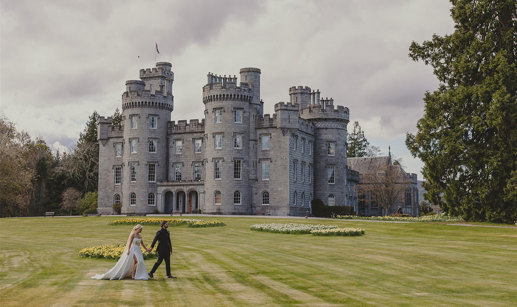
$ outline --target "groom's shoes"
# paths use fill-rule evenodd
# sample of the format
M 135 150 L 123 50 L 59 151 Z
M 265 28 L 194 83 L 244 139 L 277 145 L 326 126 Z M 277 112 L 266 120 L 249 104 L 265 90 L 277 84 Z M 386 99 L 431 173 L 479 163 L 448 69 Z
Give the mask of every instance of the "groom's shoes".
M 152 278 L 153 278 L 153 273 L 148 273 L 149 277 Z
M 176 277 L 172 275 L 170 275 L 166 277 L 173 279 L 176 279 Z

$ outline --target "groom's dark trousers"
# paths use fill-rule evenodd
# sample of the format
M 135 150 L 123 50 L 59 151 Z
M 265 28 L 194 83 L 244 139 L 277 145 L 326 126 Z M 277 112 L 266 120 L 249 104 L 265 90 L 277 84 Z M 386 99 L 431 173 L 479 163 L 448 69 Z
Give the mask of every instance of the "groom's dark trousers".
M 153 249 L 156 242 L 158 241 L 157 251 L 158 253 L 158 259 L 150 272 L 152 275 L 156 271 L 159 265 L 165 260 L 166 268 L 166 272 L 167 276 L 171 276 L 170 267 L 170 257 L 172 249 L 170 238 L 170 234 L 167 230 L 163 228 L 157 232 L 155 237 L 151 245 L 151 249 Z

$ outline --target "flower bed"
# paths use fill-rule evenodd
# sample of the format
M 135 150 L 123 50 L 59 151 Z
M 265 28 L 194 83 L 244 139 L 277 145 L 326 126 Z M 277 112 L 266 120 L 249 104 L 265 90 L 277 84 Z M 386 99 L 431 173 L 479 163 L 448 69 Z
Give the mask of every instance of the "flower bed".
M 325 225 L 305 224 L 297 224 L 293 223 L 283 224 L 274 223 L 270 224 L 255 224 L 250 227 L 251 230 L 260 231 L 280 233 L 295 234 L 309 234 L 312 230 L 316 230 L 333 229 L 338 227 L 336 226 Z
M 460 217 L 454 217 L 443 214 L 436 214 L 434 215 L 429 215 L 418 217 L 408 217 L 386 216 L 375 216 L 367 217 L 363 216 L 345 215 L 338 215 L 334 218 L 341 219 L 350 219 L 367 220 L 390 221 L 394 221 L 417 222 L 460 222 L 465 221 Z
M 120 258 L 125 248 L 125 244 L 113 244 L 109 245 L 103 245 L 84 248 L 79 251 L 79 256 L 87 258 L 99 258 L 112 259 L 116 260 Z M 140 247 L 143 254 L 144 259 L 149 259 L 158 257 L 157 252 L 149 252 L 145 251 L 141 245 Z
M 167 221 L 171 227 L 172 226 L 187 225 L 190 227 L 208 227 L 225 226 L 225 224 L 218 220 L 202 220 L 194 219 L 160 218 L 125 218 L 121 219 L 117 219 L 110 223 L 112 225 L 131 225 L 135 224 L 150 225 L 160 225 L 162 221 Z
M 332 229 L 324 229 L 312 230 L 311 233 L 312 235 L 323 236 L 360 236 L 364 234 L 365 230 L 364 229 L 354 228 L 334 228 Z

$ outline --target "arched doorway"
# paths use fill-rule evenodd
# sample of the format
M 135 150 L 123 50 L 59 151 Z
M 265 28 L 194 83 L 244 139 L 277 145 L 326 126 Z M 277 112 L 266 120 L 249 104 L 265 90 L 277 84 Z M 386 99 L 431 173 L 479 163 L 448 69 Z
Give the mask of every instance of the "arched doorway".
M 199 210 L 198 199 L 198 193 L 195 191 L 190 191 L 188 195 L 188 213 L 199 213 L 198 208 Z
M 173 209 L 173 194 L 171 191 L 167 191 L 165 194 L 164 201 L 164 213 L 167 214 L 171 214 Z
M 177 191 L 179 192 L 176 192 L 176 203 L 175 212 L 178 212 L 185 213 L 186 208 L 185 203 L 186 197 L 185 192 L 181 191 Z

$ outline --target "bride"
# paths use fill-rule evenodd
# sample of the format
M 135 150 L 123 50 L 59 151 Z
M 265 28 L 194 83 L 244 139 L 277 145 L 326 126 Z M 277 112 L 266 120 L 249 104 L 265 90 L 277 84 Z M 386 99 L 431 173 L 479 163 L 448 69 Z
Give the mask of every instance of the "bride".
M 104 274 L 98 274 L 92 277 L 94 279 L 107 279 L 111 280 L 118 279 L 122 279 L 130 276 L 134 279 L 141 280 L 148 280 L 147 272 L 142 252 L 140 248 L 141 243 L 146 251 L 149 251 L 142 240 L 141 231 L 142 233 L 142 225 L 138 224 L 132 230 L 129 236 L 125 249 L 120 258 L 113 268 Z

